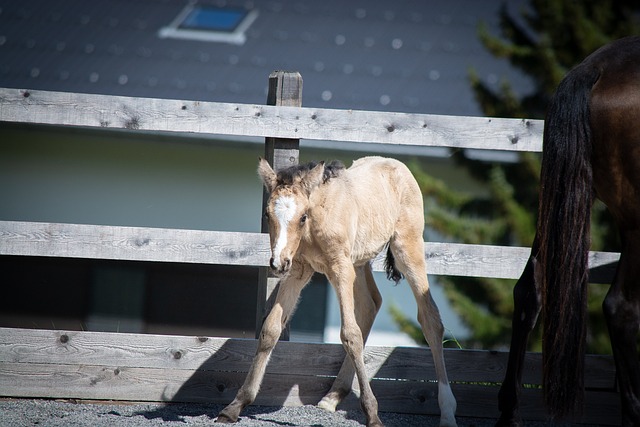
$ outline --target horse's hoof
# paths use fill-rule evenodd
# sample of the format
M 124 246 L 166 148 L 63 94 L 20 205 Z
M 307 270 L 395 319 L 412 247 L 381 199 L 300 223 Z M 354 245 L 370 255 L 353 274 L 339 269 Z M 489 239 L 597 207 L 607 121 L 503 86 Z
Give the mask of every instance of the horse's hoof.
M 496 422 L 495 427 L 522 427 L 523 425 L 522 420 L 516 417 L 500 417 L 500 419 Z

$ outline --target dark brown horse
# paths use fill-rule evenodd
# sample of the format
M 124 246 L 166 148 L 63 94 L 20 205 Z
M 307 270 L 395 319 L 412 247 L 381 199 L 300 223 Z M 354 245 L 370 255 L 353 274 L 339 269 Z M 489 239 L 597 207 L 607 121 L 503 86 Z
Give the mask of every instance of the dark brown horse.
M 628 37 L 602 47 L 567 74 L 558 87 L 548 109 L 545 125 L 537 231 L 528 263 L 514 290 L 514 309 L 512 338 L 507 373 L 499 394 L 500 426 L 520 426 L 519 397 L 526 342 L 541 310 L 543 314 L 543 385 L 546 404 L 552 419 L 581 413 L 585 386 L 583 382 L 587 308 L 588 255 L 590 240 L 590 211 L 595 196 L 603 201 L 613 216 L 621 237 L 621 257 L 614 281 L 603 303 L 603 308 L 612 344 L 620 392 L 623 426 L 640 425 L 640 375 L 636 345 L 636 338 L 640 325 L 640 182 L 640 37 Z

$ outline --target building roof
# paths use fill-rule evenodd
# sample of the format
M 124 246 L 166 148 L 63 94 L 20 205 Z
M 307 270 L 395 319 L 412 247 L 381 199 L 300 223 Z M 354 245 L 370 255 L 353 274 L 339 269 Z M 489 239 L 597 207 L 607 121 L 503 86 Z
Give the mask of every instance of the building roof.
M 275 0 L 271 1 L 227 0 L 200 1 L 194 5 L 237 8 L 252 11 L 254 20 L 244 31 L 244 41 L 210 41 L 167 37 L 167 29 L 190 3 L 185 0 L 22 0 L 0 0 L 0 86 L 4 87 L 159 98 L 262 104 L 266 101 L 268 77 L 273 70 L 299 71 L 303 78 L 303 106 L 315 107 L 461 115 L 482 115 L 469 86 L 468 69 L 473 66 L 482 78 L 496 87 L 504 76 L 522 90 L 527 90 L 527 81 L 504 61 L 496 59 L 483 48 L 476 35 L 480 20 L 497 29 L 500 1 L 455 0 L 451 1 L 311 0 Z

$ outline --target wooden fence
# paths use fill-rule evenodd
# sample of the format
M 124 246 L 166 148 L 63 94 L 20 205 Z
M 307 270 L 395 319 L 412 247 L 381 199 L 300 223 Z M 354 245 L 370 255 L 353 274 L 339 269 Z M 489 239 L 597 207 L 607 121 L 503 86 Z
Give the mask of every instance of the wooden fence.
M 142 132 L 168 132 L 266 137 L 266 156 L 278 167 L 297 162 L 299 139 L 521 151 L 541 151 L 543 121 L 534 120 L 464 117 L 308 108 L 300 107 L 301 82 L 297 73 L 277 72 L 270 77 L 269 106 L 155 99 L 10 89 L 0 89 L 0 122 L 7 122 L 120 129 Z M 198 401 L 228 403 L 241 385 L 255 350 L 255 340 L 0 328 L 0 396 L 149 401 Z M 260 302 L 264 302 L 275 284 L 266 274 L 269 256 L 268 236 L 261 233 L 248 233 L 6 221 L 0 221 L 0 255 L 34 256 L 261 266 Z M 280 342 L 273 354 L 257 404 L 294 405 L 317 403 L 338 371 L 344 353 L 340 345 Z M 429 349 L 419 348 L 368 347 L 365 358 L 382 411 L 433 414 L 438 413 L 434 370 Z M 446 350 L 447 365 L 460 416 L 497 417 L 497 389 L 506 368 L 506 352 Z M 506 278 L 518 278 L 529 254 L 529 248 L 427 242 L 424 247 L 430 274 Z M 619 405 L 613 360 L 607 356 L 587 356 L 587 403 L 583 423 L 619 424 Z M 523 391 L 523 416 L 527 419 L 544 419 L 540 384 L 540 354 L 528 353 L 524 381 L 531 386 Z M 592 252 L 590 256 L 591 280 L 598 282 L 610 282 L 619 254 Z M 343 407 L 359 407 L 354 396 L 350 395 Z M 381 258 L 373 262 L 375 271 L 382 271 Z

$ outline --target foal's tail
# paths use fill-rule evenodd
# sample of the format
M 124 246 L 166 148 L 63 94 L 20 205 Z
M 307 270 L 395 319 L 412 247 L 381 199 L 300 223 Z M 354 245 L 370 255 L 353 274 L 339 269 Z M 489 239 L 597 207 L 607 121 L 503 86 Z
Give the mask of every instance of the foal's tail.
M 543 384 L 546 404 L 552 417 L 557 418 L 582 412 L 584 389 L 583 375 L 586 333 L 588 261 L 588 254 L 590 243 L 590 212 L 594 195 L 592 180 L 591 152 L 592 148 L 589 101 L 592 87 L 599 77 L 599 72 L 592 67 L 582 64 L 570 72 L 559 85 L 549 107 L 545 123 L 540 195 L 537 231 L 540 247 L 538 256 L 542 269 L 541 273 L 544 323 L 543 340 Z
M 387 248 L 387 253 L 385 261 L 385 271 L 388 279 L 393 281 L 397 284 L 403 277 L 402 273 L 397 269 L 395 263 L 395 259 L 391 250 L 390 245 Z

